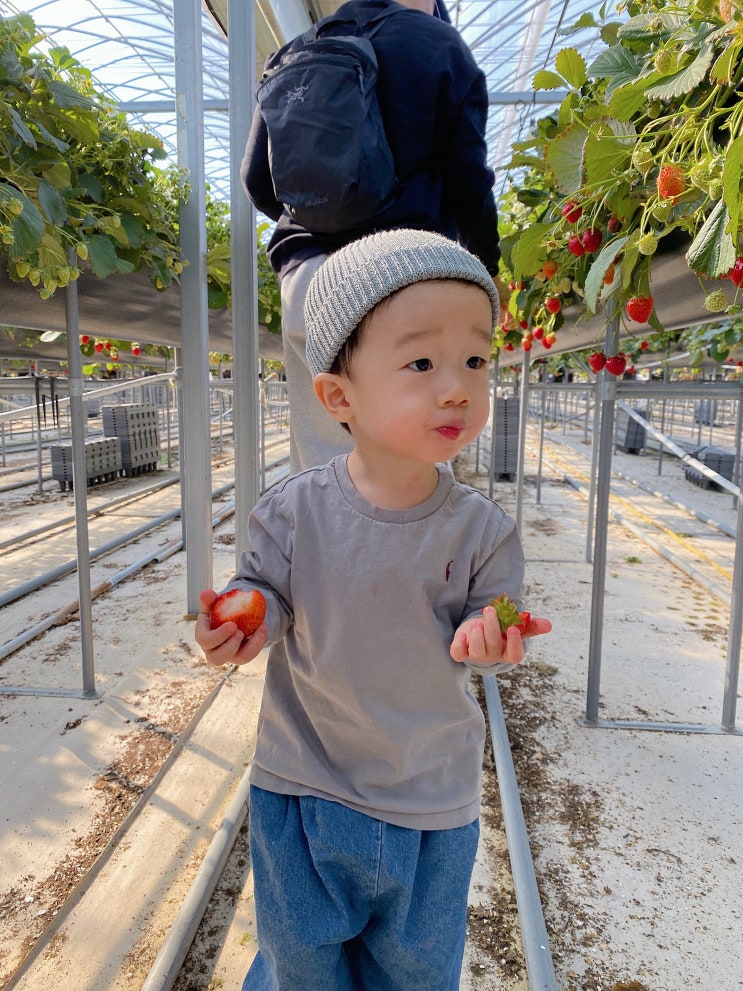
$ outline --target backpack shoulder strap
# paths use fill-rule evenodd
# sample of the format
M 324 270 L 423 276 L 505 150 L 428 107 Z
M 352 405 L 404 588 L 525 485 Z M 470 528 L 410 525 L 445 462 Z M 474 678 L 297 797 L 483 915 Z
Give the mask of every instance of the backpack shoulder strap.
M 378 31 L 386 19 L 399 12 L 400 7 L 394 6 L 380 12 L 363 26 L 357 23 L 351 23 L 346 19 L 338 18 L 335 14 L 327 16 L 314 25 L 315 37 L 327 32 L 332 34 L 328 29 L 334 24 L 344 25 L 344 34 L 352 34 L 356 36 L 371 39 Z M 305 34 L 310 34 L 311 30 Z

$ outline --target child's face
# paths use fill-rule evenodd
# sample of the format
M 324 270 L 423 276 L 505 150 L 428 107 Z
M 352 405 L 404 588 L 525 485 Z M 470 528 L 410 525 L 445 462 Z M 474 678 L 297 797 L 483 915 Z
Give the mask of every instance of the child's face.
M 352 361 L 350 377 L 345 380 L 347 415 L 356 446 L 403 456 L 416 461 L 431 463 L 450 459 L 481 432 L 489 415 L 489 371 L 492 319 L 490 297 L 479 287 L 452 280 L 432 280 L 408 286 L 384 302 L 369 318 Z

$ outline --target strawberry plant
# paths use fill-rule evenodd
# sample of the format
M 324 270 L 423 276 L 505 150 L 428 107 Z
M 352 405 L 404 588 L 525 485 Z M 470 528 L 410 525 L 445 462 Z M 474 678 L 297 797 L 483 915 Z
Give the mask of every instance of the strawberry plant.
M 45 299 L 79 277 L 83 266 L 100 278 L 144 269 L 157 289 L 164 290 L 177 280 L 187 260 L 180 257 L 178 208 L 190 191 L 184 174 L 174 166 L 162 167 L 165 155 L 160 138 L 130 126 L 126 118 L 97 87 L 89 71 L 64 48 L 42 48 L 43 39 L 29 14 L 0 18 L 0 260 L 13 282 L 27 282 Z M 209 305 L 214 309 L 231 305 L 229 204 L 212 199 L 207 189 L 207 266 Z M 278 282 L 265 254 L 269 224 L 258 227 L 258 305 L 260 322 L 279 332 L 280 302 Z
M 652 304 L 652 273 L 656 258 L 669 250 L 682 250 L 711 312 L 732 317 L 743 312 L 739 260 L 743 255 L 743 103 L 739 96 L 743 80 L 743 4 L 733 2 L 723 13 L 713 0 L 627 0 L 600 20 L 589 12 L 563 34 L 593 26 L 606 46 L 589 65 L 575 47 L 559 51 L 552 66 L 535 73 L 534 90 L 562 90 L 566 93 L 558 110 L 535 122 L 531 134 L 513 146 L 513 184 L 501 203 L 503 259 L 516 284 L 527 283 L 518 293 L 520 311 L 539 320 L 556 289 L 535 277 L 549 255 L 569 285 L 550 331 L 559 333 L 566 309 L 577 317 L 603 312 L 608 322 L 617 313 L 630 334 L 634 323 L 648 323 L 657 336 L 666 333 Z M 602 233 L 601 243 L 593 247 L 594 232 Z M 738 329 L 737 343 L 743 342 L 743 330 Z

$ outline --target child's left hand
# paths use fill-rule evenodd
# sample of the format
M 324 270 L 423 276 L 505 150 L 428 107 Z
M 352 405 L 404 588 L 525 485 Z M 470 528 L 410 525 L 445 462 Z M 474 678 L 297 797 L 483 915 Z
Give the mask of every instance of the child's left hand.
M 533 616 L 523 634 L 514 626 L 509 627 L 505 634 L 502 633 L 495 607 L 487 606 L 483 609 L 481 617 L 475 617 L 463 623 L 455 633 L 450 650 L 451 658 L 458 662 L 471 661 L 475 663 L 488 665 L 506 662 L 516 664 L 522 661 L 525 655 L 522 638 L 549 633 L 552 628 L 551 621 Z

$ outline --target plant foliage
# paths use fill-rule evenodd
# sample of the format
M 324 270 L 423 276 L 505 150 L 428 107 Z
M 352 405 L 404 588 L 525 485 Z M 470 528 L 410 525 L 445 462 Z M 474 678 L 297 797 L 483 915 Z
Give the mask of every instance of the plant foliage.
M 570 31 L 593 26 L 607 45 L 589 66 L 577 50 L 569 47 L 557 53 L 553 70 L 542 70 L 534 76 L 533 88 L 566 92 L 557 112 L 538 121 L 527 139 L 514 145 L 511 163 L 514 179 L 502 206 L 504 260 L 511 273 L 510 322 L 497 331 L 496 346 L 513 350 L 539 326 L 541 341 L 560 331 L 566 306 L 577 305 L 585 313 L 620 314 L 631 332 L 641 329 L 629 322 L 625 306 L 632 297 L 652 298 L 653 256 L 665 250 L 683 250 L 711 314 L 733 316 L 732 325 L 740 326 L 739 279 L 743 224 L 743 3 L 739 0 L 631 0 L 616 7 L 616 18 L 586 14 Z M 653 309 L 644 334 L 665 331 Z M 546 306 L 549 297 L 560 298 L 560 311 L 552 313 Z M 580 248 L 591 231 L 590 248 Z

